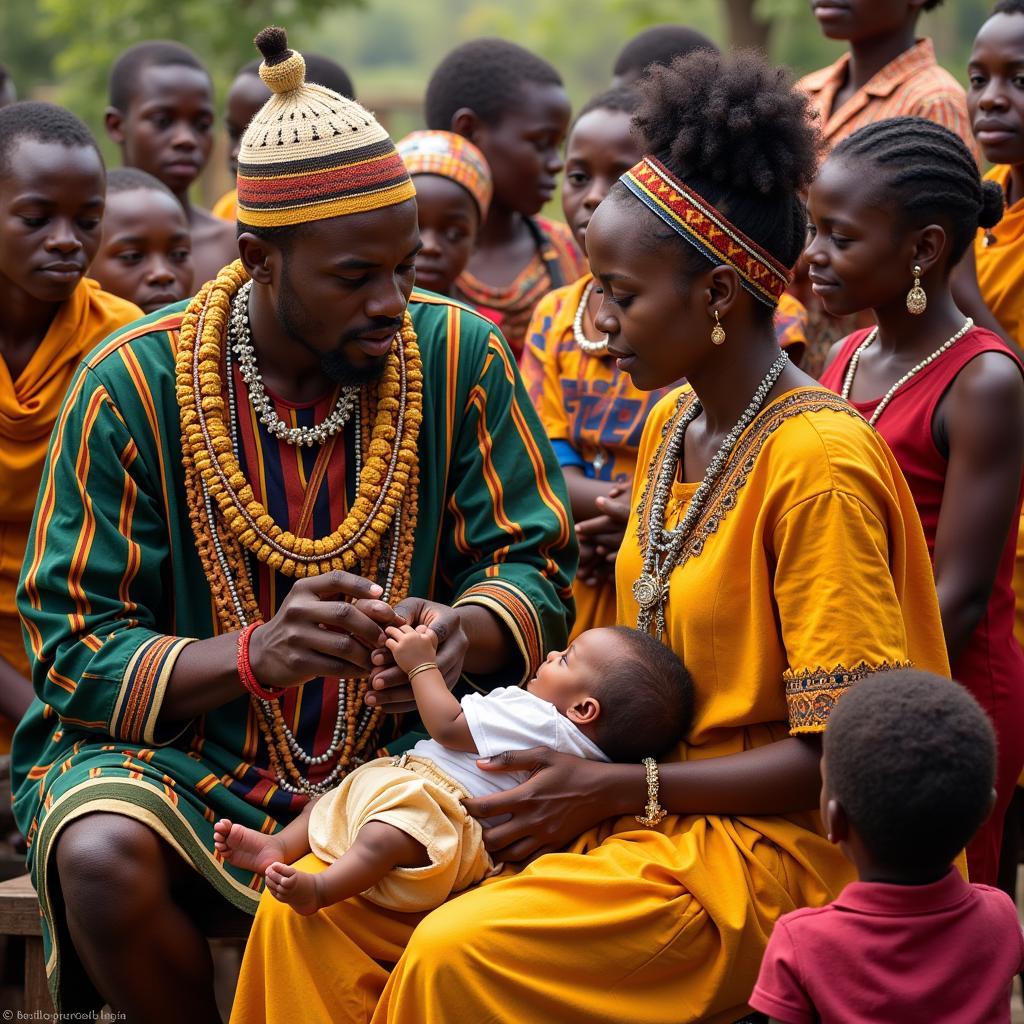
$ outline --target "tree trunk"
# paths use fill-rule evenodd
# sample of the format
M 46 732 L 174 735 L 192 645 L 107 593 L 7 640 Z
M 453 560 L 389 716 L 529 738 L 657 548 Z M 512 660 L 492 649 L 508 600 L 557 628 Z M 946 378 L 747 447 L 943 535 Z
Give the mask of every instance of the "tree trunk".
M 767 54 L 773 22 L 759 18 L 755 13 L 757 0 L 724 0 L 728 25 L 730 46 L 755 48 Z

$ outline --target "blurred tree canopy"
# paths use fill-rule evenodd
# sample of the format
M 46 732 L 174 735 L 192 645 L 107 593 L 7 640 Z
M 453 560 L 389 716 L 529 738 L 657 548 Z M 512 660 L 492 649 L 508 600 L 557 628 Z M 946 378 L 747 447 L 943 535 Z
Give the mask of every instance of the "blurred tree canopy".
M 773 58 L 802 74 L 836 59 L 844 45 L 823 39 L 806 0 L 428 0 L 420 4 L 404 0 L 89 0 L 0 0 L 0 60 L 10 68 L 21 98 L 36 97 L 64 103 L 80 114 L 101 137 L 108 68 L 121 49 L 147 38 L 174 38 L 193 48 L 212 70 L 219 101 L 237 68 L 257 55 L 251 41 L 256 31 L 270 22 L 287 26 L 292 44 L 334 57 L 352 74 L 360 97 L 380 113 L 396 135 L 418 126 L 420 101 L 430 71 L 450 48 L 475 35 L 500 35 L 537 51 L 559 67 L 575 105 L 607 85 L 616 53 L 629 36 L 649 25 L 672 21 L 690 23 L 724 45 L 762 44 Z M 940 60 L 963 81 L 967 54 L 992 0 L 950 0 L 921 19 L 921 32 L 933 36 Z M 225 186 L 223 160 L 217 160 L 206 193 Z

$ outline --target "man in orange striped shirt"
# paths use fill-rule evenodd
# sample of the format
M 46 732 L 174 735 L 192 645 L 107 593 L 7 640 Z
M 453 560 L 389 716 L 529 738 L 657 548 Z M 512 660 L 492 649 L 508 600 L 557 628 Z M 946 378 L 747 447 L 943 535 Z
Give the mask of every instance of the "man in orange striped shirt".
M 916 37 L 917 22 L 922 11 L 935 10 L 943 0 L 811 0 L 811 8 L 825 37 L 849 42 L 849 51 L 828 67 L 804 76 L 796 85 L 809 95 L 828 149 L 864 126 L 884 119 L 902 116 L 919 116 L 937 122 L 960 136 L 980 164 L 980 153 L 971 129 L 964 90 L 954 77 L 937 63 L 931 39 Z M 862 324 L 856 318 L 833 319 L 824 314 L 817 299 L 805 288 L 806 267 L 802 259 L 796 270 L 795 292 L 807 308 L 807 351 L 801 365 L 809 374 L 818 375 L 830 345 Z M 972 268 L 965 263 L 954 272 L 953 291 L 960 307 L 982 327 L 1001 331 L 979 295 Z
M 831 65 L 804 77 L 797 85 L 810 95 L 829 148 L 864 125 L 895 116 L 920 116 L 939 123 L 958 134 L 980 161 L 980 155 L 971 131 L 964 89 L 947 71 L 938 65 L 931 39 L 916 37 L 916 27 L 920 12 L 937 8 L 943 0 L 811 0 L 812 10 L 826 38 L 849 41 L 850 51 Z

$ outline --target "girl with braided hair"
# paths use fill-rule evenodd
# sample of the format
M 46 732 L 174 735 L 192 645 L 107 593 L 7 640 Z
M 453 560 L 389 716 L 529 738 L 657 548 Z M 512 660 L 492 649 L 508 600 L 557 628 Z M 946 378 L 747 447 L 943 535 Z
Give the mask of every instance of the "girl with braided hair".
M 480 763 L 484 771 L 526 770 L 527 781 L 505 792 L 466 801 L 470 813 L 485 820 L 485 843 L 507 870 L 419 919 L 383 911 L 358 897 L 304 918 L 264 898 L 249 938 L 233 1019 L 290 1023 L 300 1005 L 306 1022 L 429 1024 L 457 1021 L 587 1021 L 596 1024 L 731 1024 L 744 1015 L 772 924 L 789 909 L 827 904 L 855 875 L 825 836 L 818 811 L 820 736 L 836 699 L 868 671 L 906 662 L 948 672 L 928 553 L 909 492 L 885 444 L 848 405 L 792 366 L 775 339 L 772 313 L 805 240 L 802 194 L 818 163 L 804 98 L 758 56 L 699 53 L 648 73 L 636 122 L 648 149 L 595 209 L 585 231 L 588 256 L 603 299 L 594 326 L 634 386 L 649 392 L 687 378 L 651 410 L 640 440 L 631 516 L 616 563 L 617 620 L 646 629 L 693 664 L 695 723 L 661 766 L 596 763 L 542 749 L 501 753 Z
M 1002 192 L 994 182 L 982 182 L 970 151 L 954 133 L 923 118 L 900 118 L 878 122 L 859 130 L 835 148 L 809 191 L 809 278 L 829 314 L 841 316 L 872 309 L 878 326 L 855 332 L 834 348 L 821 382 L 852 402 L 889 443 L 911 487 L 933 559 L 947 649 L 954 676 L 975 696 L 992 718 L 999 741 L 996 810 L 967 848 L 971 880 L 995 885 L 1004 814 L 1024 762 L 1024 654 L 1014 638 L 1013 568 L 1024 471 L 1024 381 L 1020 364 L 999 336 L 976 326 L 956 306 L 949 285 L 950 272 L 981 229 L 995 226 L 1002 215 Z

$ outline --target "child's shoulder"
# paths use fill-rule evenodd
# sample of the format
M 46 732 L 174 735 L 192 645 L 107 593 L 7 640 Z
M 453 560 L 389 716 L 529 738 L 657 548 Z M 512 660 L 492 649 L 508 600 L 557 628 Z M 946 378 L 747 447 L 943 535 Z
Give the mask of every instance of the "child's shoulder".
M 840 911 L 835 904 L 831 903 L 820 907 L 802 907 L 784 914 L 778 921 L 776 927 L 782 927 L 792 933 L 803 933 L 828 929 Z
M 1020 933 L 1021 927 L 1016 906 L 1011 897 L 998 888 L 979 883 L 970 883 L 969 888 L 971 895 L 984 914 L 989 917 L 994 925 L 1005 925 L 1009 923 L 1014 931 Z

